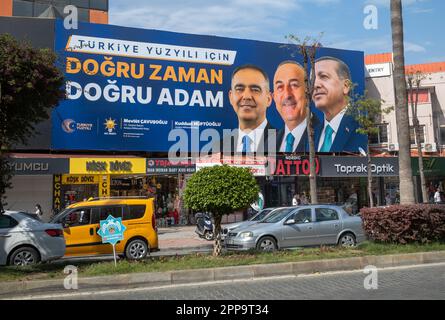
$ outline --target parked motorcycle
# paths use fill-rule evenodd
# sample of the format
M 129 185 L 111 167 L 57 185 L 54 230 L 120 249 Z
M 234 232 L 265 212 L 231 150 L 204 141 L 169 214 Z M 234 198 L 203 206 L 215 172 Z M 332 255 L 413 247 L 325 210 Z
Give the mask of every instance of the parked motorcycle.
M 206 213 L 198 213 L 195 215 L 196 223 L 196 227 L 195 231 L 200 237 L 205 239 L 209 241 L 214 240 L 213 224 L 210 216 Z

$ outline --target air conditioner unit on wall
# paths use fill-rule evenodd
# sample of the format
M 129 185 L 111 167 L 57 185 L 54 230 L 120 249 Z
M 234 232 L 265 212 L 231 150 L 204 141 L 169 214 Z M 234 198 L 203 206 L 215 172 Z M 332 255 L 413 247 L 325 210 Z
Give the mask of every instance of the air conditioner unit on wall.
M 388 145 L 388 151 L 398 151 L 399 149 L 399 144 L 397 143 L 391 143 L 389 144 Z
M 422 148 L 425 152 L 437 152 L 437 148 L 436 143 L 430 143 L 426 142 L 428 143 L 423 143 L 421 144 Z

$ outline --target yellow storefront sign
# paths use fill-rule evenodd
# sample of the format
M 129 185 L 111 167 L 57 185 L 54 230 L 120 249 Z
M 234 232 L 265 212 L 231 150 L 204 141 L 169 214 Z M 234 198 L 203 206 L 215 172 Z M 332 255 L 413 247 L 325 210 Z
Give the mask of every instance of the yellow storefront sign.
M 101 176 L 101 181 L 99 185 L 99 197 L 109 197 L 110 195 L 110 176 L 108 175 L 103 175 L 105 176 Z
M 146 159 L 120 158 L 70 158 L 70 174 L 146 174 Z
M 73 184 L 99 184 L 100 182 L 100 177 L 102 176 L 96 175 L 62 175 L 62 184 L 66 185 Z

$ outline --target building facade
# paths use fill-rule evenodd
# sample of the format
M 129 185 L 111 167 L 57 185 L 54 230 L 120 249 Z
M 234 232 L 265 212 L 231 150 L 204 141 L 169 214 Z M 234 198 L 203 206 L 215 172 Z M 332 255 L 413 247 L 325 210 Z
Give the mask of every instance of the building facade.
M 410 92 L 408 87 L 408 104 L 410 123 L 411 152 L 417 193 L 417 200 L 421 201 L 421 192 L 417 156 L 417 146 L 420 142 L 422 149 L 422 153 L 425 158 L 425 171 L 428 192 L 430 198 L 433 191 L 438 187 L 443 191 L 445 180 L 445 171 L 438 170 L 445 158 L 445 62 L 430 63 L 406 66 L 406 75 L 420 73 L 422 78 L 418 92 L 418 98 L 417 115 L 420 127 L 420 141 L 417 141 L 413 125 L 413 118 Z M 391 53 L 369 55 L 364 58 L 367 70 L 366 85 L 368 96 L 383 101 L 382 107 L 395 107 L 395 101 L 393 67 L 393 58 Z M 397 126 L 395 112 L 394 110 L 388 114 L 382 114 L 379 125 L 379 134 L 371 138 L 371 145 L 375 153 L 392 155 L 398 152 L 399 148 L 397 134 Z M 413 102 L 415 102 L 416 87 L 414 86 Z M 433 165 L 437 170 L 431 169 Z
M 53 9 L 53 15 L 54 14 L 60 17 L 67 16 L 64 12 L 64 8 L 69 5 L 77 6 L 79 21 L 95 23 L 108 24 L 108 15 L 109 7 L 108 0 L 0 0 L 0 16 L 19 17 L 47 17 L 48 9 Z

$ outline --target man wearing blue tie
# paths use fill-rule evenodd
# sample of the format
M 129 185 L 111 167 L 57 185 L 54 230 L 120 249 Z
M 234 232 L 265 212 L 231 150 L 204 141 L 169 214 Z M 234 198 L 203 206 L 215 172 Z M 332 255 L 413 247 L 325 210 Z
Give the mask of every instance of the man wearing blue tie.
M 275 73 L 273 83 L 274 89 L 273 96 L 276 108 L 285 123 L 285 127 L 277 133 L 277 144 L 278 152 L 283 152 L 290 153 L 307 151 L 307 124 L 306 117 L 307 115 L 305 89 L 305 72 L 303 67 L 298 63 L 292 60 L 288 60 L 280 63 Z
M 314 91 L 312 97 L 316 107 L 324 113 L 324 120 L 322 124 L 315 128 L 315 145 L 318 152 L 359 152 L 359 148 L 367 149 L 367 136 L 355 132 L 359 127 L 358 123 L 351 115 L 347 114 L 347 109 L 349 105 L 349 97 L 352 87 L 351 77 L 349 67 L 342 61 L 336 58 L 330 57 L 323 57 L 315 61 L 315 76 Z
M 269 130 L 274 133 L 274 130 L 267 121 L 266 114 L 267 108 L 272 104 L 272 96 L 270 90 L 269 78 L 264 70 L 254 65 L 244 65 L 235 69 L 232 75 L 231 89 L 229 92 L 229 100 L 238 118 L 239 130 L 234 130 L 231 135 L 227 135 L 220 141 L 219 145 L 221 152 L 252 153 L 262 153 L 268 152 L 269 139 L 268 136 Z M 273 141 L 273 148 L 275 145 L 275 141 Z

